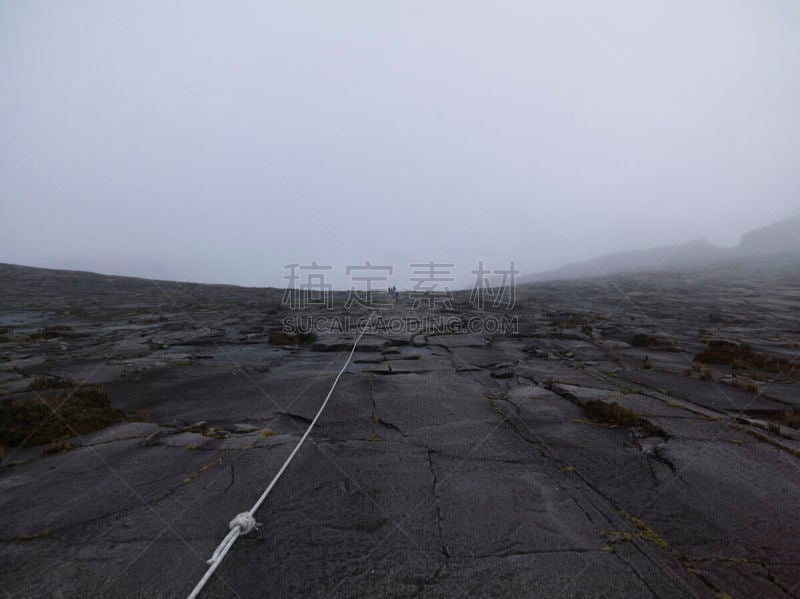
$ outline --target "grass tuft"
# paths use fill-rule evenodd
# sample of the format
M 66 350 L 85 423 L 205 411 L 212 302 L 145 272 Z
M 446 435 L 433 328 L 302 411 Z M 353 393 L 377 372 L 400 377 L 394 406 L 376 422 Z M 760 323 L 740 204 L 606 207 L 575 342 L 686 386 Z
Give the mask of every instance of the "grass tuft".
M 373 520 L 361 520 L 353 522 L 352 527 L 354 530 L 366 532 L 374 532 L 378 530 L 387 524 L 389 520 L 385 518 Z
M 28 387 L 28 390 L 37 391 L 68 388 L 74 387 L 74 382 L 68 378 L 49 375 L 40 375 L 35 378 Z
M 280 331 L 270 331 L 268 341 L 271 346 L 296 345 L 304 345 L 312 343 L 316 340 L 317 336 L 312 332 L 307 333 L 299 332 L 293 334 Z
M 800 429 L 800 412 L 790 410 L 785 412 L 783 420 L 785 425 L 792 428 L 796 429 Z
M 704 350 L 696 356 L 695 360 L 700 363 L 726 365 L 730 366 L 736 370 L 760 370 L 772 373 L 779 373 L 784 372 L 792 377 L 796 375 L 795 369 L 789 361 L 783 358 L 775 357 L 754 351 L 750 346 L 744 343 L 735 343 L 723 340 L 709 340 Z
M 0 444 L 12 446 L 33 446 L 59 442 L 74 436 L 86 434 L 126 420 L 124 411 L 112 405 L 105 389 L 101 386 L 83 386 L 72 390 L 65 390 L 54 399 L 46 400 L 38 398 L 9 400 L 0 403 Z
M 584 410 L 593 422 L 624 427 L 641 427 L 647 436 L 664 436 L 663 432 L 636 412 L 615 402 L 610 403 L 600 400 L 591 400 L 582 405 Z

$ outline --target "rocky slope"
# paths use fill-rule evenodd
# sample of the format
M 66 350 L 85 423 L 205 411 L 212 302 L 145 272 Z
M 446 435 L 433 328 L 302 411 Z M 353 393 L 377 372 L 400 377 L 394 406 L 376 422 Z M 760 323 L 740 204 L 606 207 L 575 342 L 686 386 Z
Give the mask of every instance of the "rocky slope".
M 652 275 L 533 285 L 520 290 L 515 307 L 500 312 L 475 309 L 458 296 L 452 310 L 415 309 L 406 296 L 379 316 L 404 323 L 428 316 L 429 331 L 414 335 L 387 329 L 366 334 L 318 426 L 258 515 L 262 527 L 238 541 L 203 597 L 367 597 L 800 597 L 800 443 L 797 432 L 800 277 L 797 263 L 772 261 L 757 268 L 728 265 Z M 2 265 L 0 269 L 0 432 L 8 442 L 25 402 L 51 407 L 6 449 L 0 476 L 0 587 L 8 597 L 183 597 L 191 590 L 232 517 L 250 506 L 296 443 L 345 359 L 353 334 L 323 331 L 315 338 L 278 335 L 285 310 L 280 291 L 158 282 Z M 62 411 L 90 387 L 106 394 L 76 415 Z M 517 319 L 516 333 L 488 333 L 485 325 L 494 318 Z M 306 310 L 306 316 L 343 316 L 343 295 L 332 310 Z M 25 440 L 39 431 L 54 438 L 35 446 Z M 456 334 L 469 323 L 483 325 L 483 332 Z M 78 425 L 94 432 L 70 434 Z

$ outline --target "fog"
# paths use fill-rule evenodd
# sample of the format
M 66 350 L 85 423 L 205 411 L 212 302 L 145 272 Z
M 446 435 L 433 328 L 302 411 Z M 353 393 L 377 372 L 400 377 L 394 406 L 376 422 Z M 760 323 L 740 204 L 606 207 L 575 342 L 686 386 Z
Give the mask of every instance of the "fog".
M 0 262 L 194 281 L 283 286 L 286 263 L 332 265 L 327 277 L 336 287 L 349 288 L 346 265 L 393 265 L 393 282 L 406 289 L 411 262 L 451 262 L 456 282 L 465 282 L 478 263 L 530 273 L 610 252 L 703 239 L 732 246 L 745 231 L 800 212 L 800 5 L 794 0 L 627 2 L 593 2 L 578 2 L 94 2 L 0 2 Z

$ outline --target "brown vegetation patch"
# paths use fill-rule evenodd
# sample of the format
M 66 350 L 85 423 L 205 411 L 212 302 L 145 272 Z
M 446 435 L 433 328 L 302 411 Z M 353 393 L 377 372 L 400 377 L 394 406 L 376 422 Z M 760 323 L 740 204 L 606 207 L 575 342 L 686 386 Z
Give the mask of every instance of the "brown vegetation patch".
M 107 393 L 102 386 L 84 386 L 76 389 L 62 392 L 58 397 L 48 400 L 37 398 L 7 400 L 0 403 L 0 444 L 15 446 L 32 446 L 57 442 L 74 436 L 86 434 L 125 420 L 125 411 L 112 405 Z
M 786 359 L 772 356 L 754 351 L 750 346 L 744 343 L 739 344 L 723 340 L 710 340 L 704 350 L 694 358 L 698 363 L 728 365 L 734 369 L 747 370 L 762 370 L 774 373 L 784 373 L 793 376 L 797 375 L 795 367 Z
M 33 341 L 38 340 L 51 339 L 59 337 L 66 332 L 71 331 L 71 327 L 64 325 L 52 325 L 44 327 L 28 336 L 28 340 Z
M 53 389 L 61 389 L 74 387 L 74 382 L 68 378 L 51 375 L 40 375 L 35 378 L 28 387 L 29 390 L 35 391 L 39 391 Z
M 301 345 L 313 343 L 316 339 L 316 335 L 310 332 L 308 333 L 298 332 L 293 334 L 280 331 L 273 331 L 269 333 L 269 344 L 274 346 L 293 345 Z
M 800 412 L 790 410 L 786 412 L 785 411 L 783 420 L 785 425 L 792 428 L 796 429 L 800 429 Z
M 607 402 L 600 400 L 591 400 L 582 404 L 583 409 L 593 422 L 625 427 L 641 427 L 647 436 L 665 436 L 662 431 L 640 415 L 635 411 L 625 407 L 615 402 Z

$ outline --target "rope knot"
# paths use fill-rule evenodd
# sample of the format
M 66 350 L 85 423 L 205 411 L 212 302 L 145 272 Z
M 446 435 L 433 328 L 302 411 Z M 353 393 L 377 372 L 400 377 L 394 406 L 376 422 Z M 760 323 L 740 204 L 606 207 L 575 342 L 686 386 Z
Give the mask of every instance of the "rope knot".
M 258 509 L 288 466 L 312 430 L 327 404 L 339 380 L 350 363 L 359 342 L 369 327 L 375 312 L 372 312 L 367 323 L 363 328 L 354 343 L 344 364 L 334 380 L 332 385 L 315 416 L 293 450 L 249 512 L 239 513 L 229 524 L 229 532 L 217 547 L 208 561 L 209 568 L 191 592 L 188 599 L 196 599 L 199 594 L 229 551 L 239 536 L 247 534 L 258 527 L 253 515 Z
M 257 524 L 253 516 L 248 512 L 242 512 L 229 522 L 229 528 L 232 530 L 238 527 L 242 535 L 247 534 L 257 527 Z

